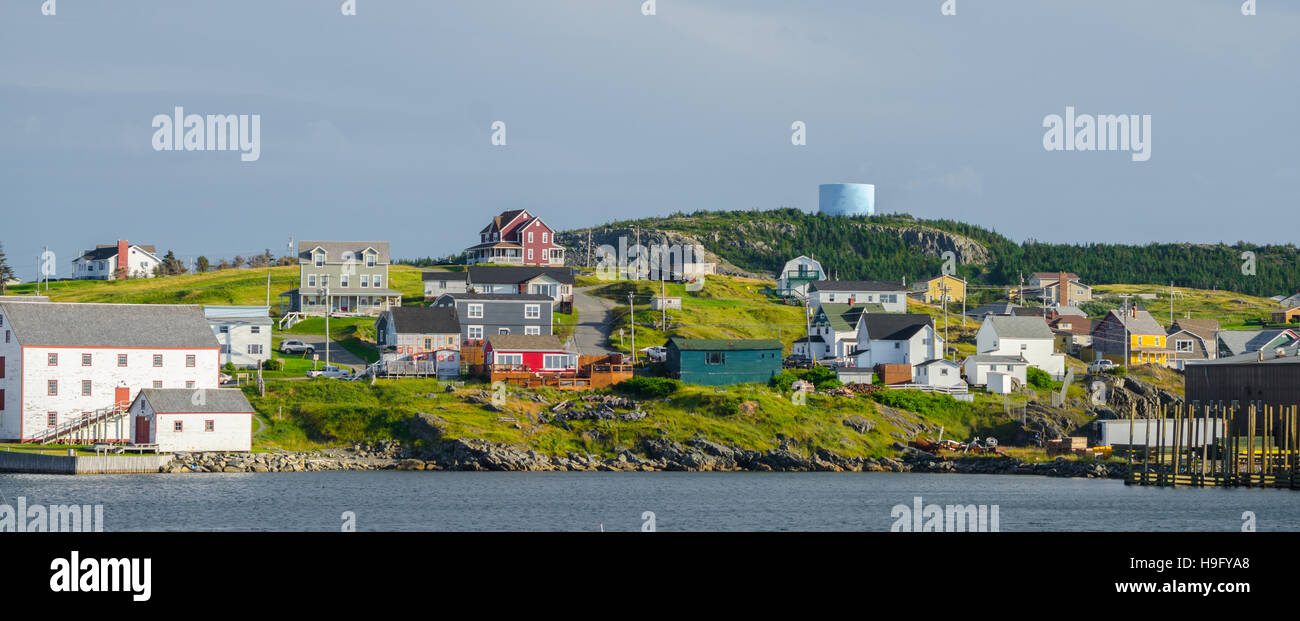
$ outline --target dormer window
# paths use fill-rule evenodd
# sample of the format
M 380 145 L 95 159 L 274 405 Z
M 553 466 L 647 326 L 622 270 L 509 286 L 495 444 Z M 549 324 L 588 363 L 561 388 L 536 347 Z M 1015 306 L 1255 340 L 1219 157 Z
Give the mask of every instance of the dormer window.
M 326 255 L 324 251 L 319 251 L 314 253 L 314 265 L 317 267 L 323 267 L 325 264 Z
M 375 267 L 377 262 L 377 255 L 373 252 L 368 252 L 366 255 L 366 267 Z

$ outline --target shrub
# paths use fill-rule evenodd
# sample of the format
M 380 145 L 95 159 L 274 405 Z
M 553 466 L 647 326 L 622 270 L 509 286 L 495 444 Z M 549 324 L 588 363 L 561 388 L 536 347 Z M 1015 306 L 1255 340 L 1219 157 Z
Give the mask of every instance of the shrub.
M 782 392 L 790 390 L 793 382 L 800 378 L 792 372 L 783 372 L 772 376 L 769 380 L 769 386 L 777 389 Z
M 1127 372 L 1127 368 L 1120 366 L 1116 366 L 1106 370 L 1105 373 L 1117 376 L 1125 376 Z
M 682 388 L 682 381 L 670 378 L 635 376 L 615 385 L 615 390 L 622 393 L 641 398 L 663 398 L 675 393 Z
M 262 369 L 270 371 L 281 371 L 284 367 L 284 361 L 281 359 L 268 358 L 262 362 Z
M 1028 385 L 1036 389 L 1056 389 L 1060 387 L 1060 382 L 1053 381 L 1048 373 L 1036 367 L 1029 367 L 1026 372 Z
M 228 373 L 232 373 L 236 372 L 236 368 L 233 362 L 228 362 L 223 366 L 223 370 Z

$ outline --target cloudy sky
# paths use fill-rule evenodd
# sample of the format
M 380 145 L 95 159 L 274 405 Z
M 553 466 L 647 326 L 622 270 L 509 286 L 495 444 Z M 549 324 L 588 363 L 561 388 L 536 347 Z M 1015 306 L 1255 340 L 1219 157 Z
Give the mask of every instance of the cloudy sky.
M 78 251 L 121 238 L 174 250 L 183 258 L 283 251 L 288 239 L 390 239 L 396 257 L 442 256 L 465 248 L 492 213 L 526 207 L 561 229 L 683 210 L 815 207 L 819 182 L 875 183 L 878 210 L 969 221 L 1022 240 L 1083 242 L 1220 241 L 1290 242 L 1300 222 L 1299 120 L 1300 2 L 1257 0 L 1257 16 L 1242 16 L 1240 0 L 957 1 L 957 16 L 940 15 L 941 0 L 657 0 L 655 16 L 642 15 L 642 0 L 397 1 L 356 0 L 357 16 L 342 16 L 342 0 L 57 2 L 55 16 L 41 16 L 42 0 L 9 0 L 0 4 L 0 239 L 23 278 L 34 278 L 40 248 L 54 249 L 62 276 Z M 261 159 L 243 163 L 236 152 L 154 151 L 152 119 L 179 106 L 194 114 L 260 114 Z M 1134 163 L 1126 152 L 1045 152 L 1043 120 L 1070 105 L 1081 114 L 1150 114 L 1151 160 Z M 790 144 L 794 121 L 807 124 L 807 146 Z M 506 146 L 490 144 L 495 121 L 506 123 Z

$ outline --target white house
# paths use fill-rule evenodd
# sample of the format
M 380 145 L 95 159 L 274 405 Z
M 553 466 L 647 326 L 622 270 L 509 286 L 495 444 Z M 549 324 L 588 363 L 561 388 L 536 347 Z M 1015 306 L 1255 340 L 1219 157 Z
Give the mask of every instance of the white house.
M 271 343 L 272 321 L 269 315 L 270 306 L 204 306 L 204 314 L 220 345 L 220 365 L 230 363 L 241 368 L 259 368 L 263 362 L 271 357 L 272 348 Z
M 777 281 L 777 294 L 782 297 L 792 297 L 805 300 L 809 294 L 809 283 L 825 280 L 826 276 L 820 263 L 814 259 L 802 255 L 787 262 L 783 267 Z
M 857 344 L 858 323 L 863 312 L 879 312 L 880 305 L 866 305 L 828 304 L 811 309 L 811 333 L 792 342 L 792 354 L 814 357 L 819 361 L 826 360 L 834 360 L 841 363 L 847 363 L 852 360 Z
M 429 354 L 446 350 L 459 351 L 461 327 L 455 306 L 432 307 L 396 307 L 381 314 L 375 323 L 377 344 L 395 349 L 397 353 L 407 357 L 419 358 Z
M 78 432 L 84 440 L 124 440 L 130 436 L 125 410 L 142 388 L 214 389 L 218 387 L 219 345 L 203 313 L 198 305 L 152 305 L 53 303 L 0 301 L 0 439 L 7 441 L 38 441 L 56 434 Z
M 1054 379 L 1061 379 L 1065 372 L 1065 358 L 1063 354 L 1057 354 L 1054 347 L 1055 339 L 1052 331 L 1042 317 L 990 316 L 984 321 L 976 335 L 977 353 L 1023 358 L 1030 365 L 1045 371 Z
M 93 279 L 108 280 L 123 278 L 152 278 L 156 267 L 162 263 L 156 253 L 156 248 L 151 245 L 133 245 L 124 240 L 120 240 L 115 244 L 97 245 L 95 249 L 86 251 L 73 260 L 73 278 L 79 280 Z
M 974 386 L 988 386 L 990 374 L 1000 374 L 1008 376 L 1017 381 L 1019 386 L 1024 386 L 1026 382 L 1027 362 L 1016 356 L 985 354 L 976 354 L 966 358 L 964 365 L 967 383 Z
M 924 385 L 945 388 L 952 388 L 965 385 L 965 381 L 962 377 L 961 365 L 954 361 L 942 358 L 938 358 L 915 365 L 914 383 Z
M 936 333 L 930 316 L 921 314 L 898 314 L 862 313 L 859 320 L 857 334 L 856 366 L 870 368 L 880 364 L 905 364 L 915 365 L 941 357 L 944 350 L 943 339 Z
M 467 284 L 467 272 L 423 271 L 422 276 L 424 295 L 425 299 L 433 299 L 446 293 L 464 293 L 468 291 Z
M 156 444 L 159 452 L 246 452 L 251 450 L 252 419 L 254 410 L 240 389 L 212 389 L 143 389 L 132 403 L 129 410 L 132 444 Z
M 467 291 L 472 293 L 491 294 L 523 294 L 546 295 L 556 303 L 571 301 L 575 280 L 572 268 L 557 266 L 509 266 L 473 265 L 467 269 Z
M 813 305 L 832 304 L 880 304 L 886 313 L 905 313 L 907 293 L 903 284 L 874 281 L 820 281 L 811 283 L 809 287 Z

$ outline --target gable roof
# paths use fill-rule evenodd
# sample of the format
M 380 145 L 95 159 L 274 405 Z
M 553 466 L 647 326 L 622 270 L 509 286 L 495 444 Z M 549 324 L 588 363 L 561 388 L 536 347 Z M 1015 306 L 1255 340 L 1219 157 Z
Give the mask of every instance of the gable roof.
M 456 281 L 463 281 L 467 279 L 468 272 L 457 272 L 430 270 L 423 270 L 421 276 L 423 281 L 443 280 Z
M 506 294 L 478 293 L 456 293 L 443 293 L 435 300 L 435 304 L 441 302 L 445 297 L 457 302 L 463 301 L 484 302 L 543 302 L 550 303 L 554 301 L 552 297 L 542 294 L 520 294 L 516 293 Z
M 392 316 L 394 331 L 398 333 L 411 334 L 454 334 L 460 332 L 460 325 L 455 306 L 442 307 L 402 306 L 393 308 L 388 311 Z
M 1022 357 L 1005 355 L 991 354 L 976 354 L 967 357 L 965 360 L 969 362 L 973 362 L 977 364 L 987 363 L 992 364 L 1002 363 L 1003 364 L 1014 364 L 1027 365 L 1028 363 Z
M 811 287 L 820 291 L 845 291 L 854 292 L 858 291 L 869 292 L 885 291 L 890 292 L 902 292 L 906 290 L 901 283 L 877 281 L 845 280 L 823 280 L 812 283 Z
M 919 314 L 875 313 L 864 313 L 861 317 L 861 321 L 871 340 L 907 340 L 926 327 L 932 325 L 931 315 Z
M 312 252 L 318 247 L 326 251 L 326 263 L 342 263 L 345 253 L 349 252 L 353 253 L 355 259 L 359 262 L 363 261 L 363 252 L 372 247 L 376 252 L 378 265 L 390 263 L 389 242 L 383 241 L 309 241 L 305 240 L 298 243 L 298 258 L 300 263 L 312 262 Z
M 574 284 L 573 270 L 567 267 L 515 266 L 496 266 L 472 265 L 467 269 L 468 281 L 472 283 L 515 284 L 521 284 L 542 275 L 548 276 L 563 284 Z
M 1061 272 L 1035 272 L 1031 275 L 1041 280 L 1046 280 L 1050 279 L 1058 281 L 1062 274 Z M 1063 273 L 1067 279 L 1072 281 L 1080 279 L 1076 273 Z
M 1097 327 L 1109 322 L 1121 328 L 1127 330 L 1129 334 L 1150 335 L 1165 335 L 1167 331 L 1152 316 L 1148 311 L 1139 308 L 1135 311 L 1130 309 L 1128 315 L 1121 309 L 1111 310 L 1103 320 L 1097 323 Z
M 68 346 L 166 348 L 218 348 L 219 344 L 201 308 L 197 305 L 105 304 L 95 303 L 52 303 L 0 301 L 0 305 L 19 342 L 25 346 Z
M 115 257 L 118 253 L 116 244 L 108 245 L 97 245 L 95 249 L 86 251 L 77 259 L 92 260 L 101 260 Z M 148 245 L 128 244 L 128 249 L 134 247 L 152 256 L 156 255 L 156 247 L 153 245 Z
M 1213 319 L 1192 319 L 1178 319 L 1173 322 L 1169 329 L 1170 334 L 1180 331 L 1185 331 L 1195 335 L 1205 340 L 1213 340 L 1215 334 L 1219 329 L 1220 325 L 1218 321 Z
M 550 335 L 493 334 L 486 337 L 493 350 L 518 351 L 567 351 L 564 340 L 559 337 Z
M 1270 330 L 1221 330 L 1216 333 L 1216 339 L 1226 347 L 1231 354 L 1236 355 L 1258 351 L 1268 346 L 1279 337 L 1286 336 L 1289 342 L 1296 340 L 1290 337 L 1295 333 L 1285 329 L 1274 329 Z
M 884 313 L 884 307 L 878 303 L 849 305 L 845 304 L 823 304 L 818 311 L 819 315 L 824 316 L 826 321 L 835 332 L 846 332 L 856 330 L 857 323 L 864 312 L 873 313 Z
M 157 413 L 253 413 L 254 409 L 240 389 L 158 389 L 146 388 L 141 390 L 137 398 L 147 400 L 151 408 Z
M 1050 325 L 1051 329 L 1062 332 L 1085 335 L 1091 334 L 1094 321 L 1085 316 L 1067 315 L 1061 315 L 1052 321 Z M 1064 326 L 1069 323 L 1069 327 Z
M 1011 315 L 1019 306 L 1010 302 L 997 302 L 980 306 L 967 312 L 966 316 L 979 317 L 986 315 Z
M 1300 345 L 1291 345 L 1283 348 L 1283 355 L 1279 356 L 1272 350 L 1263 350 L 1206 360 L 1189 360 L 1187 364 L 1206 365 L 1281 364 L 1295 364 L 1300 363 Z
M 674 336 L 669 339 L 668 343 L 676 345 L 679 350 L 692 351 L 733 351 L 756 350 L 780 350 L 784 348 L 780 342 L 774 339 L 696 339 Z
M 526 209 L 518 209 L 516 210 L 507 210 L 498 215 L 493 217 L 489 224 L 480 231 L 480 235 L 495 230 L 499 232 L 522 213 L 526 213 Z
M 993 316 L 988 318 L 984 325 L 988 326 L 1001 338 L 1044 339 L 1053 339 L 1053 334 L 1046 322 L 1040 317 L 1025 317 L 1015 316 L 1011 317 L 999 316 Z

